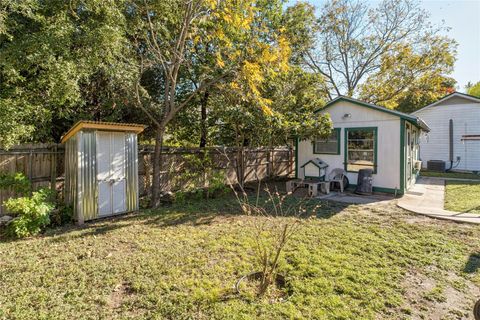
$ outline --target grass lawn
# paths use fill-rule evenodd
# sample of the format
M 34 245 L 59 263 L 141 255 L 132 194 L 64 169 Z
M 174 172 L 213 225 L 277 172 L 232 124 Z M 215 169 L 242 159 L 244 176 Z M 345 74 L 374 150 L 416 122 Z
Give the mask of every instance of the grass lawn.
M 259 269 L 251 255 L 255 223 L 266 218 L 240 215 L 234 200 L 226 198 L 172 206 L 168 208 L 91 223 L 82 228 L 70 227 L 49 231 L 45 235 L 24 240 L 0 242 L 0 319 L 126 319 L 130 318 L 179 319 L 405 319 L 472 319 L 471 311 L 474 301 L 480 297 L 480 280 L 478 268 L 480 264 L 480 226 L 450 223 L 412 215 L 390 203 L 373 206 L 346 206 L 325 202 L 316 211 L 316 215 L 304 219 L 301 230 L 287 247 L 280 270 L 286 276 L 293 294 L 287 302 L 271 303 L 267 300 L 252 300 L 239 298 L 232 291 L 232 286 L 241 275 Z
M 446 181 L 445 202 L 445 209 L 454 211 L 459 212 L 464 212 L 480 214 L 480 182 L 451 181 Z
M 451 172 L 438 172 L 423 170 L 421 170 L 420 173 L 421 176 L 430 177 L 455 178 L 453 179 L 471 179 L 480 180 L 480 175 L 472 173 Z

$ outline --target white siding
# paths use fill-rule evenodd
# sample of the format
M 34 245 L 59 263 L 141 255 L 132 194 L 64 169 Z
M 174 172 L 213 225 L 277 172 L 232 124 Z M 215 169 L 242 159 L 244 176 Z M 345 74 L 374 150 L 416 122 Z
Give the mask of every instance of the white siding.
M 325 111 L 330 114 L 335 128 L 341 128 L 340 141 L 340 155 L 322 154 L 314 154 L 312 142 L 308 140 L 299 141 L 298 150 L 298 173 L 299 177 L 303 178 L 303 169 L 299 168 L 309 160 L 315 158 L 319 158 L 325 161 L 329 166 L 327 169 L 327 176 L 334 168 L 344 168 L 345 128 L 364 127 L 377 127 L 378 142 L 377 143 L 377 173 L 373 175 L 373 186 L 394 189 L 400 189 L 400 118 L 394 115 L 360 106 L 346 101 L 339 101 Z M 351 184 L 357 184 L 357 173 L 348 172 L 347 175 Z M 352 115 L 347 118 L 342 117 L 346 114 Z
M 440 104 L 428 107 L 415 113 L 415 115 L 421 117 L 429 126 L 431 130 L 427 135 L 423 134 L 420 143 L 420 157 L 425 168 L 428 160 L 440 160 L 449 161 L 449 120 L 453 119 L 453 133 L 454 149 L 453 156 L 455 162 L 457 157 L 461 158 L 459 165 L 454 169 L 465 170 L 480 170 L 480 141 L 461 141 L 462 135 L 475 134 L 480 135 L 480 103 L 472 102 L 466 99 L 453 98 L 446 100 Z M 449 163 L 447 163 L 447 168 L 449 167 Z

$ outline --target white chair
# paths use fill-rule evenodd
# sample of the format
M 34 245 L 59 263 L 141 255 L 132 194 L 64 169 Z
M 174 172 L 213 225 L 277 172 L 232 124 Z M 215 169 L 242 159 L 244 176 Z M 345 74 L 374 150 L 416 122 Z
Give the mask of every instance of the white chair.
M 344 183 L 345 171 L 344 169 L 336 168 L 330 172 L 328 176 L 328 181 L 330 182 L 330 186 L 332 184 L 338 183 L 341 191 L 343 194 L 344 190 Z

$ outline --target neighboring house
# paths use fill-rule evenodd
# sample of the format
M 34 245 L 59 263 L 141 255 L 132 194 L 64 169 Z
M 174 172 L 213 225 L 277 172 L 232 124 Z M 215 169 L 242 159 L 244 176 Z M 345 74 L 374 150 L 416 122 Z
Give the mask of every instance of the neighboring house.
M 418 146 L 420 132 L 429 130 L 428 126 L 420 118 L 350 98 L 341 96 L 330 102 L 317 112 L 329 113 L 332 120 L 334 129 L 328 139 L 318 139 L 314 141 L 297 139 L 296 154 L 296 176 L 304 179 L 302 166 L 312 159 L 319 158 L 328 164 L 327 173 L 336 168 L 344 168 L 351 185 L 355 185 L 357 181 L 358 170 L 362 168 L 370 168 L 374 171 L 373 176 L 374 191 L 402 194 L 414 184 L 418 170 L 414 169 L 415 161 L 419 159 Z
M 446 169 L 451 168 L 459 170 L 480 171 L 480 99 L 476 97 L 465 94 L 454 92 L 431 104 L 411 114 L 420 117 L 425 120 L 431 128 L 431 132 L 427 135 L 422 136 L 420 142 L 420 158 L 422 161 L 422 166 L 426 167 L 427 160 L 442 160 L 446 162 Z

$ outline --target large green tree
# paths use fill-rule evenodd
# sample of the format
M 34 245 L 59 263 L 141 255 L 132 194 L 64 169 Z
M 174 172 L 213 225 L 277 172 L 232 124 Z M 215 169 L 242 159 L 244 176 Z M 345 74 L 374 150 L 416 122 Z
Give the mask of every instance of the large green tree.
M 313 113 L 324 104 L 321 89 L 321 79 L 316 75 L 307 73 L 299 67 L 292 67 L 288 70 L 267 79 L 261 89 L 263 97 L 271 102 L 271 115 L 266 118 L 262 111 L 256 106 L 254 101 L 239 99 L 237 88 L 225 88 L 212 98 L 210 118 L 216 120 L 211 128 L 212 140 L 219 145 L 236 147 L 235 168 L 236 166 L 237 181 L 242 184 L 246 175 L 246 169 L 243 165 L 244 148 L 286 146 L 293 137 L 299 137 L 304 139 L 319 136 L 325 136 L 330 133 L 332 126 L 329 116 Z
M 133 66 L 138 76 L 134 91 L 137 97 L 137 106 L 147 114 L 155 129 L 155 145 L 152 192 L 152 206 L 159 205 L 160 185 L 161 149 L 166 129 L 179 112 L 191 106 L 198 95 L 215 86 L 226 86 L 236 89 L 240 99 L 250 101 L 267 116 L 271 115 L 269 100 L 262 97 L 261 86 L 267 75 L 271 75 L 287 67 L 290 50 L 288 44 L 281 32 L 271 33 L 268 25 L 272 19 L 270 10 L 281 9 L 280 0 L 276 5 L 271 1 L 236 1 L 179 0 L 175 1 L 137 1 L 132 7 L 134 28 L 136 32 L 133 36 L 138 62 Z M 154 90 L 147 85 L 153 81 L 144 82 L 145 73 L 151 73 L 150 79 L 158 80 L 160 85 Z
M 128 68 L 125 67 L 125 51 L 129 46 L 125 34 L 124 1 L 115 2 L 99 0 L 73 0 L 69 1 L 57 0 L 5 0 L 0 3 L 0 110 L 0 147 L 8 147 L 16 143 L 26 141 L 45 141 L 58 140 L 60 135 L 75 121 L 81 119 L 116 119 L 120 111 L 118 106 L 125 102 L 125 84 Z
M 330 0 L 322 7 L 317 21 L 311 17 L 316 13 L 310 5 L 302 4 L 290 9 L 291 16 L 304 16 L 305 24 L 299 24 L 299 30 L 310 40 L 302 42 L 303 52 L 302 57 L 305 64 L 309 69 L 323 76 L 326 83 L 326 93 L 331 98 L 340 95 L 355 96 L 370 102 L 395 107 L 402 103 L 401 98 L 409 90 L 422 88 L 425 94 L 440 95 L 446 93 L 439 88 L 438 83 L 452 82 L 448 75 L 453 71 L 456 49 L 456 44 L 452 39 L 439 35 L 442 29 L 431 25 L 428 20 L 429 14 L 419 6 L 418 0 L 384 0 L 374 6 L 366 1 L 344 0 Z M 420 87 L 420 82 L 426 85 Z

